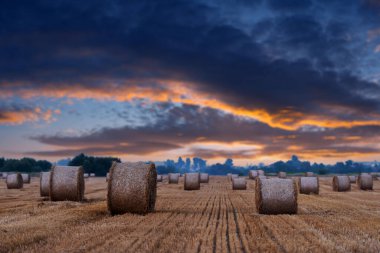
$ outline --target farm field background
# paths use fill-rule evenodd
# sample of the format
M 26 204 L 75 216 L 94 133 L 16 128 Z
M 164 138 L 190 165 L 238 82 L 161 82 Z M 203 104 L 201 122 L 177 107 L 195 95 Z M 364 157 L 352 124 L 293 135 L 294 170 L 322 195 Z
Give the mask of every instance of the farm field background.
M 179 252 L 380 252 L 380 181 L 374 181 L 374 191 L 360 191 L 354 183 L 351 192 L 332 192 L 331 177 L 320 178 L 320 195 L 298 195 L 298 215 L 260 215 L 256 212 L 255 201 L 255 182 L 248 179 L 248 191 L 233 191 L 230 183 L 226 177 L 211 176 L 209 184 L 202 184 L 200 191 L 183 191 L 183 177 L 179 184 L 169 185 L 166 178 L 163 183 L 158 183 L 157 199 L 155 212 L 143 216 L 131 214 L 112 216 L 108 215 L 106 203 L 107 184 L 104 178 L 92 178 L 86 179 L 85 201 L 81 203 L 71 202 L 51 202 L 39 196 L 39 178 L 32 178 L 32 184 L 25 184 L 23 190 L 7 190 L 4 180 L 0 181 L 0 252 Z

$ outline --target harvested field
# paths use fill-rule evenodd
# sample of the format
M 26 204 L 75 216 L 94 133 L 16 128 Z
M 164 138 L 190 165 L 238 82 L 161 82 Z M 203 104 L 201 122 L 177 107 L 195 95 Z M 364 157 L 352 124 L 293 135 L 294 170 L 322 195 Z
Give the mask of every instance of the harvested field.
M 85 201 L 81 203 L 73 202 L 50 202 L 45 198 L 40 197 L 38 178 L 32 178 L 31 183 L 18 190 L 7 190 L 4 179 L 0 181 L 0 252 L 178 252 L 380 252 L 380 181 L 374 181 L 374 191 L 362 191 L 354 184 L 350 192 L 332 192 L 332 177 L 320 178 L 320 195 L 298 195 L 298 215 L 260 215 L 256 212 L 255 201 L 255 180 L 247 180 L 247 191 L 233 191 L 226 177 L 210 177 L 209 184 L 202 184 L 200 191 L 183 191 L 183 176 L 178 184 L 168 184 L 166 177 L 163 183 L 158 183 L 156 211 L 145 215 L 127 214 L 112 216 L 108 215 L 106 202 L 107 186 L 104 178 L 91 178 L 86 180 Z

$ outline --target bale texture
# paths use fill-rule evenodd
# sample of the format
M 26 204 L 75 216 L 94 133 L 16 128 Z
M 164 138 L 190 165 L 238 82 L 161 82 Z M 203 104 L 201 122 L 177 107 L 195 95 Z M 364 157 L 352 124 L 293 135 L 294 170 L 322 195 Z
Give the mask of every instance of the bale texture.
M 366 174 L 361 174 L 358 176 L 357 183 L 358 187 L 362 190 L 373 190 L 373 179 L 372 175 Z
M 263 214 L 297 214 L 297 199 L 298 195 L 296 183 L 291 179 L 281 179 L 277 178 L 269 179 L 265 179 L 257 178 L 256 181 L 255 200 L 256 206 L 258 213 Z
M 350 178 L 347 176 L 334 176 L 333 179 L 333 191 L 343 192 L 346 191 L 350 191 L 351 189 Z
M 319 178 L 317 177 L 300 177 L 298 182 L 299 190 L 301 194 L 319 194 Z
M 169 184 L 178 184 L 180 175 L 179 173 L 169 173 L 168 176 L 168 180 Z
M 314 173 L 312 172 L 307 172 L 305 173 L 306 177 L 314 177 Z
M 31 180 L 30 174 L 26 173 L 23 173 L 21 174 L 23 181 L 24 184 L 29 184 Z
M 49 196 L 50 182 L 50 172 L 41 172 L 40 175 L 40 196 L 43 197 L 47 197 Z
M 73 166 L 54 166 L 51 171 L 50 178 L 50 186 L 49 193 L 51 201 L 66 201 L 64 200 L 73 201 L 82 201 L 84 196 L 85 182 L 84 183 L 83 169 L 80 165 L 79 167 Z
M 259 176 L 259 174 L 257 170 L 250 170 L 249 173 L 249 178 L 252 179 L 256 179 L 257 176 Z
M 198 173 L 185 173 L 184 182 L 184 190 L 199 190 L 200 188 L 200 174 Z
M 247 188 L 247 183 L 245 178 L 232 178 L 232 189 L 235 190 L 246 190 Z
M 16 173 L 12 174 L 8 174 L 6 179 L 7 189 L 19 189 L 23 188 L 23 179 L 20 173 Z
M 163 180 L 163 179 L 162 175 L 157 175 L 157 182 L 162 182 Z
M 113 162 L 110 171 L 110 177 L 108 182 L 107 205 L 109 211 L 112 215 L 126 213 L 126 212 L 133 213 L 143 214 L 154 211 L 156 199 L 157 185 L 157 174 L 154 162 L 149 164 L 140 162 L 136 163 L 121 163 Z
M 350 183 L 356 183 L 356 176 L 351 175 L 350 177 L 349 175 Z
M 256 178 L 256 182 L 258 178 L 263 179 L 267 179 L 267 177 L 262 175 L 260 175 Z
M 279 178 L 285 179 L 287 176 L 286 172 L 279 172 L 278 175 Z
M 207 173 L 200 173 L 200 183 L 208 183 L 209 181 L 209 174 Z
M 260 176 L 264 176 L 265 174 L 266 173 L 262 170 L 258 170 L 259 177 Z

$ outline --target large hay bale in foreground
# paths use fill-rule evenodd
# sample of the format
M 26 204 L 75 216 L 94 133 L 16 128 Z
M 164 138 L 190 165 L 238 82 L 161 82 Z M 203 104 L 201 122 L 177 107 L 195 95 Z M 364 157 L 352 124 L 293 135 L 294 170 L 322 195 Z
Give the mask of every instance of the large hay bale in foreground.
M 147 164 L 142 162 L 134 163 L 121 163 L 113 162 L 110 171 L 110 178 L 108 182 L 107 203 L 108 209 L 111 214 L 121 214 L 126 212 L 143 214 L 154 211 L 156 199 L 157 185 L 157 173 L 154 163 Z
M 362 190 L 373 190 L 373 179 L 372 175 L 363 173 L 358 176 L 357 183 L 358 187 Z
M 200 173 L 200 183 L 208 183 L 209 181 L 209 174 L 207 173 Z
M 245 178 L 232 178 L 232 189 L 235 190 L 246 190 L 247 188 L 247 183 Z
M 50 172 L 41 172 L 40 175 L 40 196 L 43 197 L 47 197 L 49 196 L 50 184 Z
M 23 188 L 23 179 L 20 173 L 16 173 L 12 174 L 8 174 L 6 179 L 7 189 L 19 189 Z
M 157 175 L 157 182 L 162 182 L 163 180 L 163 176 L 161 175 Z
M 199 190 L 200 188 L 200 174 L 198 173 L 185 173 L 184 182 L 184 190 Z
M 179 173 L 169 173 L 168 176 L 168 183 L 171 184 L 178 184 L 180 175 Z
M 256 178 L 255 200 L 256 206 L 258 213 L 263 214 L 297 214 L 297 199 L 298 195 L 296 183 L 291 179 L 279 179 L 281 178 L 266 179 Z
M 306 172 L 305 175 L 307 177 L 314 177 L 314 173 L 312 172 Z
M 260 176 L 265 176 L 265 172 L 262 170 L 258 170 L 259 177 Z
M 347 176 L 334 176 L 333 179 L 333 191 L 343 192 L 345 191 L 349 191 L 351 190 L 351 186 L 349 177 Z
M 21 174 L 23 181 L 24 184 L 29 184 L 31 180 L 30 174 L 26 173 L 23 173 Z
M 311 194 L 311 193 L 315 194 L 319 194 L 319 178 L 317 177 L 300 177 L 298 182 L 299 190 L 301 194 Z
M 82 166 L 54 166 L 51 171 L 50 178 L 50 201 L 82 201 L 84 196 L 84 192 L 85 186 L 83 169 Z
M 278 171 L 278 177 L 283 179 L 287 178 L 287 176 L 286 172 L 284 172 L 280 171 L 279 173 Z
M 249 178 L 252 179 L 256 179 L 257 176 L 259 176 L 259 174 L 257 170 L 250 170 L 249 173 Z
M 349 175 L 350 183 L 356 183 L 356 176 L 352 175 L 350 177 Z

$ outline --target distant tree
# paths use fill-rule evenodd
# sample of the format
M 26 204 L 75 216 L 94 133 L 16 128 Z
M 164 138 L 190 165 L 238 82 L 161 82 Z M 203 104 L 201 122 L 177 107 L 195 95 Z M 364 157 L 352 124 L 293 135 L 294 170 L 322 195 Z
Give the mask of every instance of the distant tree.
M 191 165 L 191 159 L 190 158 L 186 158 L 185 169 L 186 172 L 190 171 Z
M 86 156 L 82 153 L 76 156 L 69 162 L 69 166 L 81 166 L 83 165 L 86 158 Z
M 185 165 L 185 163 L 182 158 L 183 157 L 179 157 L 177 162 L 176 167 L 181 174 L 183 170 L 183 169 Z
M 226 167 L 232 168 L 234 166 L 233 161 L 231 158 L 230 158 L 226 159 L 226 160 L 224 164 Z
M 70 161 L 69 166 L 83 166 L 85 173 L 94 173 L 98 176 L 105 176 L 109 170 L 112 164 L 112 162 L 117 161 L 115 162 L 120 162 L 122 161 L 118 158 L 112 157 L 97 157 L 87 156 L 83 154 L 79 154 L 79 155 L 75 157 Z
M 0 158 L 0 171 L 4 166 L 5 162 L 5 158 Z

